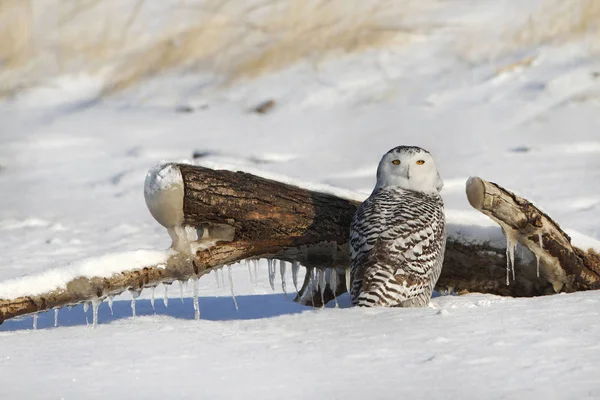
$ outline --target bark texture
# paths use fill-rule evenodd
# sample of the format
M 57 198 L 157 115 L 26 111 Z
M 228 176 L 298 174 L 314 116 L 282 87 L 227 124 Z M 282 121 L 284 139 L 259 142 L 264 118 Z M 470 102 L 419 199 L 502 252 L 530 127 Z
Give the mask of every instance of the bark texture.
M 0 301 L 0 322 L 14 317 L 87 301 L 99 300 L 128 290 L 137 291 L 163 283 L 198 278 L 214 269 L 246 259 L 269 258 L 296 261 L 310 269 L 329 270 L 326 275 L 330 277 L 333 269 L 336 278 L 319 282 L 306 279 L 296 300 L 307 305 L 320 306 L 346 291 L 345 270 L 349 264 L 348 242 L 350 221 L 358 206 L 358 202 L 308 190 L 241 172 L 222 171 L 189 165 L 177 165 L 181 172 L 185 189 L 183 203 L 184 225 L 197 227 L 199 239 L 191 253 L 179 253 L 171 257 L 165 265 L 157 265 L 121 273 L 108 278 L 77 278 L 63 288 L 40 295 Z M 542 275 L 538 278 L 534 263 L 517 262 L 516 279 L 506 286 L 506 250 L 495 248 L 479 241 L 469 244 L 452 236 L 448 238 L 443 269 L 436 287 L 437 291 L 478 292 L 512 296 L 532 296 L 554 293 L 562 289 L 570 291 L 599 288 L 600 257 L 591 251 L 587 252 L 573 247 L 567 235 L 548 217 L 528 202 L 494 184 L 475 178 L 467 183 L 467 195 L 472 205 L 501 224 L 504 230 L 541 257 L 543 264 Z M 539 246 L 539 231 L 543 239 L 543 248 Z

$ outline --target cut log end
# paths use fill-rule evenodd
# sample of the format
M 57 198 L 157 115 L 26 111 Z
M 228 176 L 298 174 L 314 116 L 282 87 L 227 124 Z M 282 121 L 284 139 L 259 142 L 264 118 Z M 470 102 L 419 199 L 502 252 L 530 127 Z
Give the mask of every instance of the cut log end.
M 485 196 L 485 187 L 484 183 L 482 179 L 478 177 L 470 177 L 466 183 L 466 192 L 467 198 L 471 206 L 479 211 L 483 208 Z

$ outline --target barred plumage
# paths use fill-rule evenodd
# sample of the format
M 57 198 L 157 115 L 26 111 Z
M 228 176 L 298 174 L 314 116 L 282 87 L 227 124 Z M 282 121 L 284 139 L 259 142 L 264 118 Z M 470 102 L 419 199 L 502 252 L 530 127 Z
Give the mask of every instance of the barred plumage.
M 379 165 L 377 186 L 371 195 L 359 208 L 352 221 L 350 236 L 351 266 L 351 296 L 353 304 L 361 306 L 423 306 L 428 304 L 432 291 L 441 271 L 445 246 L 445 220 L 442 200 L 438 192 L 442 186 L 432 156 L 423 149 L 402 146 L 391 150 L 383 158 Z

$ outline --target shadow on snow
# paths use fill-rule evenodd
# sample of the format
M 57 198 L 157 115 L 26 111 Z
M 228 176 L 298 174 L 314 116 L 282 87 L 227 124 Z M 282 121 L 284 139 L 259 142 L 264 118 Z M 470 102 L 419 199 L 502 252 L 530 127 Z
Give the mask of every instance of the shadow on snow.
M 255 295 L 235 296 L 239 307 L 237 311 L 231 297 L 227 296 L 219 297 L 200 297 L 199 302 L 202 320 L 216 321 L 237 320 L 246 320 L 268 318 L 284 315 L 300 313 L 313 308 L 294 303 L 292 295 L 276 294 L 269 295 Z M 169 298 L 168 307 L 164 306 L 162 298 L 155 298 L 155 311 L 153 310 L 149 299 L 136 299 L 136 316 L 143 316 L 158 315 L 190 320 L 194 320 L 193 298 L 186 297 L 181 300 L 180 298 Z M 100 325 L 109 323 L 116 320 L 132 318 L 131 300 L 114 300 L 112 315 L 107 300 L 101 304 L 98 311 L 98 320 Z M 59 310 L 58 321 L 58 327 L 92 324 L 93 320 L 91 304 L 86 313 L 82 303 L 69 309 L 65 307 Z M 29 315 L 5 321 L 0 327 L 0 332 L 33 329 L 33 316 Z M 54 327 L 54 310 L 38 314 L 37 328 L 42 329 Z M 350 306 L 349 296 L 346 294 L 338 298 L 339 307 L 346 308 Z M 335 307 L 335 303 L 332 301 L 328 303 L 327 308 Z

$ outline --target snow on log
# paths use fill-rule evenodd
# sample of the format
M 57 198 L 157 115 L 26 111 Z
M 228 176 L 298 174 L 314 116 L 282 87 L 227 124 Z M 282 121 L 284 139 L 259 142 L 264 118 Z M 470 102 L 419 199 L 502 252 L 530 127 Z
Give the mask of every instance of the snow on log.
M 348 242 L 350 221 L 360 202 L 347 196 L 346 192 L 312 190 L 242 172 L 219 170 L 184 164 L 165 164 L 151 170 L 146 180 L 145 197 L 150 212 L 159 223 L 167 229 L 173 241 L 173 252 L 165 262 L 127 268 L 119 272 L 111 271 L 110 276 L 95 276 L 88 272 L 59 284 L 49 282 L 26 294 L 18 292 L 18 298 L 6 291 L 7 284 L 0 281 L 0 323 L 6 319 L 88 301 L 96 303 L 127 290 L 137 293 L 143 288 L 198 278 L 215 269 L 247 259 L 278 259 L 305 266 L 308 272 L 296 300 L 305 305 L 319 306 L 346 292 L 346 269 L 349 265 Z M 467 193 L 472 205 L 497 221 L 521 234 L 516 236 L 518 240 L 539 254 L 545 265 L 541 278 L 536 275 L 535 261 L 518 260 L 514 278 L 506 285 L 506 249 L 497 243 L 500 236 L 498 227 L 472 224 L 463 212 L 447 216 L 448 239 L 443 269 L 436 288 L 440 292 L 478 292 L 512 296 L 531 296 L 554 293 L 559 288 L 550 256 L 557 258 L 567 277 L 558 279 L 569 290 L 597 289 L 599 260 L 590 252 L 586 253 L 570 246 L 568 238 L 552 220 L 538 211 L 544 248 L 540 253 L 532 241 L 540 230 L 529 230 L 519 219 L 512 221 L 515 214 L 505 212 L 504 203 L 498 203 L 507 196 L 494 197 L 494 193 L 509 193 L 508 198 L 520 206 L 526 202 L 501 188 L 481 180 L 468 181 Z
M 560 227 L 557 223 L 527 200 L 518 196 L 494 183 L 489 182 L 477 177 L 473 177 L 468 180 L 466 187 L 467 198 L 472 206 L 491 218 L 501 226 L 507 238 L 507 248 L 511 248 L 517 242 L 526 247 L 535 255 L 539 275 L 552 284 L 555 292 L 563 290 L 569 292 L 581 290 L 600 289 L 600 256 L 591 249 L 587 251 L 574 247 L 571 243 L 571 239 Z

